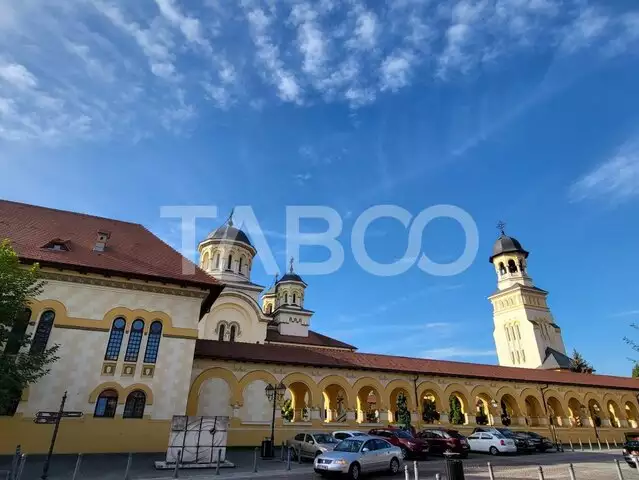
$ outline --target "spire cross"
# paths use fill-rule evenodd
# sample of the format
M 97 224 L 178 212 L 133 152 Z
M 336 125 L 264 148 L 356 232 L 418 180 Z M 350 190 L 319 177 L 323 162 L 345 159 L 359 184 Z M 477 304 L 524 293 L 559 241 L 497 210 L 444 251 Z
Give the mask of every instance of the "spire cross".
M 505 231 L 504 230 L 506 226 L 506 223 L 502 221 L 499 221 L 496 226 L 499 231 L 500 231 L 501 235 L 505 235 Z
M 290 260 L 290 273 L 293 273 L 294 271 L 293 267 L 294 263 L 294 257 L 291 257 Z
M 233 226 L 233 219 L 234 211 L 234 207 L 233 207 L 230 212 L 229 216 L 227 220 L 227 223 L 229 226 Z

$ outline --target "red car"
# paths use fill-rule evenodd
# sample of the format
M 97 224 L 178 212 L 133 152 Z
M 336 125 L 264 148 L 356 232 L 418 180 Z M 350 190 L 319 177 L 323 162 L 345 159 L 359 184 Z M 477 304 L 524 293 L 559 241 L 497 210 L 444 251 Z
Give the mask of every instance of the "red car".
M 465 437 L 455 430 L 443 428 L 437 429 L 429 429 L 418 432 L 417 437 L 427 441 L 430 447 L 430 453 L 439 453 L 437 454 L 452 453 L 457 454 L 462 458 L 467 458 L 470 447 Z
M 429 451 L 429 445 L 426 440 L 414 437 L 407 431 L 397 428 L 390 427 L 388 428 L 379 428 L 368 431 L 370 435 L 378 436 L 383 438 L 393 445 L 399 447 L 402 451 L 403 458 L 414 457 L 426 457 Z

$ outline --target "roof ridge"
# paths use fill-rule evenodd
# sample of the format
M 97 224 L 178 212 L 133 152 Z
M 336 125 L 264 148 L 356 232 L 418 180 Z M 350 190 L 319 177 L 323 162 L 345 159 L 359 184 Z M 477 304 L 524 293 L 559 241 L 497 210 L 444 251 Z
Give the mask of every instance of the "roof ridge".
M 141 223 L 122 220 L 87 213 L 49 207 L 33 204 L 9 200 L 4 199 L 0 199 L 0 203 L 7 203 L 45 210 L 80 216 L 121 223 L 144 227 Z

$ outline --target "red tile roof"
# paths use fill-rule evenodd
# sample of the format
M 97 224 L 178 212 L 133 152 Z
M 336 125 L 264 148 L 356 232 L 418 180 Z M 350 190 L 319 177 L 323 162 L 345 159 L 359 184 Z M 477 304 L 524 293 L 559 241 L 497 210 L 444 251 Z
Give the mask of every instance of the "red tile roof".
M 220 342 L 209 340 L 196 340 L 195 358 L 201 358 L 264 363 L 298 365 L 382 371 L 402 373 L 413 373 L 512 381 L 574 385 L 639 390 L 639 379 L 589 374 L 531 369 L 426 359 L 362 353 L 340 350 L 310 348 L 298 346 Z
M 182 267 L 184 257 L 141 225 L 122 221 L 8 201 L 0 200 L 0 240 L 10 239 L 21 260 L 27 263 L 38 262 L 42 265 L 112 275 L 218 290 L 222 288 L 221 284 L 196 266 L 193 274 L 184 274 Z M 93 251 L 98 231 L 111 233 L 104 252 Z M 53 240 L 64 241 L 69 251 L 58 251 L 42 248 Z
M 290 335 L 281 335 L 277 330 L 267 329 L 266 341 L 270 342 L 287 343 L 304 345 L 318 347 L 326 347 L 339 348 L 351 350 L 356 350 L 356 347 L 353 346 L 328 336 L 309 330 L 309 334 L 307 337 L 303 337 Z

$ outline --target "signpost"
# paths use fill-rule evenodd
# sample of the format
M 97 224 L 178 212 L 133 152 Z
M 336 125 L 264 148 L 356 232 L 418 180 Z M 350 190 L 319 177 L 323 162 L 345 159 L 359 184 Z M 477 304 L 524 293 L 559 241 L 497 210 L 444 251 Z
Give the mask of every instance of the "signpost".
M 44 464 L 42 474 L 40 478 L 43 480 L 47 480 L 49 467 L 55 444 L 59 428 L 59 425 L 62 418 L 79 418 L 83 416 L 83 412 L 79 411 L 64 411 L 64 407 L 67 397 L 67 392 L 65 391 L 58 411 L 54 412 L 38 412 L 34 419 L 34 423 L 39 424 L 55 424 L 48 453 Z

